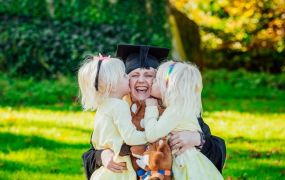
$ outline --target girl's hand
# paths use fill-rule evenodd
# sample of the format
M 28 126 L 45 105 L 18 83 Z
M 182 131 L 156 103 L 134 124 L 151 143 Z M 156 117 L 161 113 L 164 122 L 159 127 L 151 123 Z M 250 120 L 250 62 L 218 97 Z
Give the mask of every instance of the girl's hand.
M 104 166 L 111 171 L 117 173 L 123 173 L 123 170 L 127 170 L 126 163 L 124 162 L 116 163 L 113 161 L 114 153 L 111 149 L 106 149 L 104 150 L 103 150 L 101 154 L 101 158 L 103 166 Z
M 201 141 L 201 138 L 199 132 L 193 131 L 189 131 L 173 132 L 172 130 L 171 134 L 172 134 L 171 138 L 169 138 L 169 144 L 172 150 L 179 148 L 180 150 L 174 154 L 175 157 L 181 154 L 186 150 L 189 148 L 200 145 Z
M 159 107 L 157 99 L 152 98 L 148 98 L 147 100 L 146 98 L 146 104 L 147 108 L 149 106 L 155 106 Z

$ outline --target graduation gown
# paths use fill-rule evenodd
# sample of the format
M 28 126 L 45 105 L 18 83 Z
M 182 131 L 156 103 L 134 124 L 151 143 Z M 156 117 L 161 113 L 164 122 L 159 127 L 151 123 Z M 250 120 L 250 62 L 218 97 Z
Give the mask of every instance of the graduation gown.
M 226 156 L 226 148 L 224 140 L 218 137 L 211 135 L 211 132 L 209 126 L 205 123 L 204 122 L 202 118 L 200 117 L 198 121 L 203 133 L 205 134 L 205 141 L 206 141 L 202 148 L 201 153 L 203 153 L 216 167 L 221 173 L 223 168 Z M 97 169 L 102 166 L 101 154 L 103 150 L 96 150 L 93 146 L 91 142 L 90 143 L 92 146 L 89 150 L 82 155 L 86 178 L 89 180 L 93 172 Z

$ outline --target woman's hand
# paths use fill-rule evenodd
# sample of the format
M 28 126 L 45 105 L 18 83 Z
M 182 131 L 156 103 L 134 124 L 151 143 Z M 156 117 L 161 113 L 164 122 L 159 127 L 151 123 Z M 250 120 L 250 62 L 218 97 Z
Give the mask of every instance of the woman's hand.
M 201 138 L 199 132 L 195 131 L 189 131 L 173 132 L 173 131 L 171 132 L 172 136 L 169 140 L 169 144 L 172 150 L 179 148 L 181 149 L 173 155 L 176 156 L 177 156 L 181 154 L 186 150 L 189 148 L 196 146 L 199 146 L 201 142 Z
M 121 173 L 124 171 L 122 170 L 127 170 L 126 164 L 125 162 L 117 163 L 116 163 L 113 161 L 114 153 L 111 149 L 106 149 L 104 150 L 103 150 L 101 154 L 101 158 L 103 166 L 104 166 L 111 171 L 117 173 Z
M 146 104 L 147 108 L 149 106 L 155 106 L 159 107 L 157 99 L 152 98 L 148 98 L 147 100 L 146 98 Z

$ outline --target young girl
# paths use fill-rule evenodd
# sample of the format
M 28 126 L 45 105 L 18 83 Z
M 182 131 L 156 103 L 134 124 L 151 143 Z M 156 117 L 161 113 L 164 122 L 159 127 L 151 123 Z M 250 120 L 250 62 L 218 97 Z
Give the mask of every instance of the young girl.
M 100 179 L 120 180 L 124 179 L 129 180 L 136 180 L 136 173 L 133 169 L 129 156 L 120 157 L 119 154 L 121 147 L 124 142 L 130 145 L 138 145 L 147 143 L 145 133 L 141 131 L 137 131 L 135 126 L 133 125 L 129 106 L 127 102 L 123 101 L 122 98 L 130 92 L 129 81 L 129 77 L 125 73 L 125 67 L 122 61 L 115 58 L 103 57 L 99 53 L 100 57 L 92 56 L 94 57 L 87 57 L 83 64 L 80 68 L 78 74 L 78 80 L 81 93 L 81 102 L 84 110 L 97 110 L 94 123 L 94 129 L 92 137 L 92 142 L 95 149 L 111 149 L 115 152 L 114 161 L 117 162 L 126 162 L 128 170 L 124 170 L 123 173 L 115 173 L 102 166 L 92 174 L 91 179 L 95 180 Z
M 174 131 L 178 132 L 186 130 L 197 131 L 201 131 L 197 118 L 200 114 L 202 109 L 201 97 L 202 87 L 202 77 L 196 66 L 183 63 L 175 63 L 171 61 L 163 64 L 158 68 L 156 78 L 153 82 L 151 94 L 154 97 L 161 99 L 163 103 L 167 108 L 157 122 L 158 115 L 157 100 L 155 99 L 146 99 L 145 123 L 145 131 L 148 142 L 153 142 L 164 136 L 170 137 L 169 132 Z M 173 154 L 179 150 L 177 149 L 172 152 L 173 158 L 172 169 L 174 179 L 183 180 L 194 179 L 192 180 L 224 179 L 220 173 L 208 158 L 201 153 L 194 147 L 188 149 L 183 153 L 175 158 Z

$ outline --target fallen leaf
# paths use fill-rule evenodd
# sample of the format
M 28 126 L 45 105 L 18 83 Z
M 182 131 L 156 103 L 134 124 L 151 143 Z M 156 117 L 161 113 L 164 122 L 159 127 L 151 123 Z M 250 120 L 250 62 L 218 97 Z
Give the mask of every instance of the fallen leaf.
M 263 154 L 261 153 L 255 153 L 251 155 L 250 154 L 249 158 L 257 158 L 262 157 Z
M 263 173 L 267 173 L 265 171 L 262 170 L 259 172 Z
M 60 136 L 60 140 L 62 140 L 66 138 L 68 136 L 65 134 Z
M 233 180 L 229 175 L 228 178 L 225 180 Z
M 283 177 L 285 173 L 285 170 L 281 170 L 280 173 L 281 171 L 281 177 Z
M 266 155 L 269 159 L 270 156 L 270 152 L 267 152 Z
M 25 141 L 28 143 L 32 142 L 31 141 L 31 138 L 27 138 Z
M 242 143 L 247 146 L 251 146 L 251 144 L 249 142 L 245 141 Z
M 226 159 L 231 159 L 234 158 L 228 155 L 226 155 Z
M 0 165 L 1 166 L 5 166 L 6 165 L 3 161 Z
M 271 153 L 279 152 L 281 150 L 279 149 L 273 149 L 272 148 Z
M 221 118 L 225 115 L 226 111 L 224 110 L 223 110 L 220 115 L 219 117 Z
M 224 170 L 227 166 L 228 165 L 224 164 L 223 168 Z
M 237 136 L 239 137 L 235 137 L 234 140 L 241 139 L 245 138 L 241 136 Z
M 57 107 L 61 107 L 65 104 L 63 103 L 56 103 L 55 106 Z
M 240 152 L 237 148 L 236 150 L 234 150 L 235 155 L 236 154 L 240 154 Z
M 255 151 L 251 149 L 247 151 L 250 152 L 252 153 L 255 152 Z
M 57 171 L 59 169 L 55 168 L 53 169 L 49 172 L 53 173 Z

